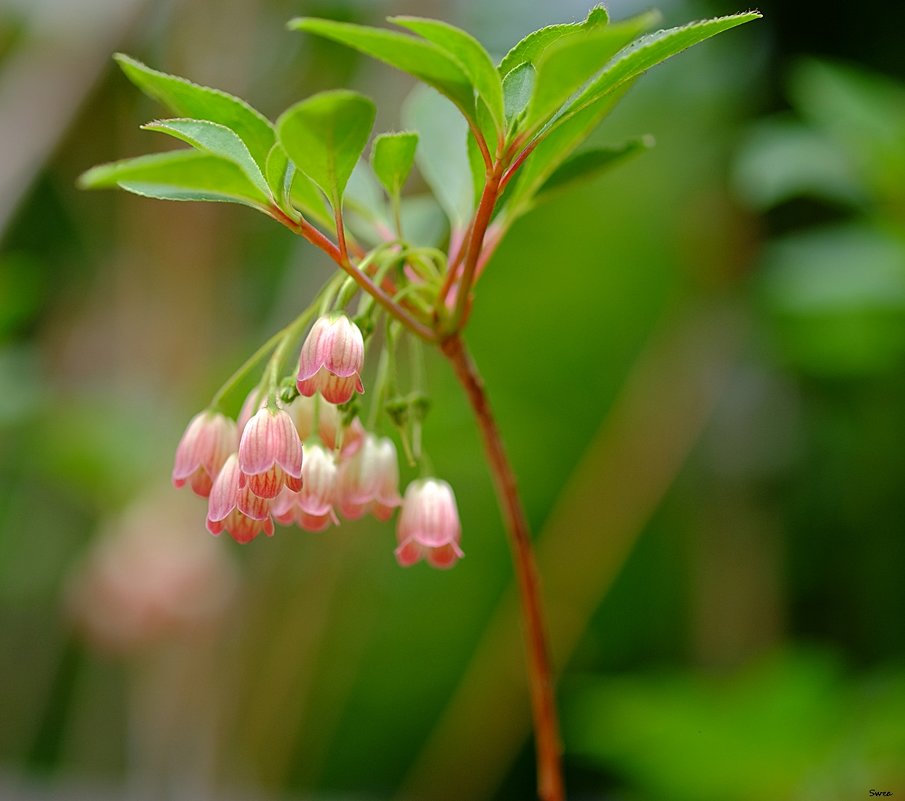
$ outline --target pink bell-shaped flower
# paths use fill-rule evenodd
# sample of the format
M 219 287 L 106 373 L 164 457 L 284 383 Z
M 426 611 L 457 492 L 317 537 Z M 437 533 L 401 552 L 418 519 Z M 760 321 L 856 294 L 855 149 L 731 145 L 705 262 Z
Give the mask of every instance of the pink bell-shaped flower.
M 360 375 L 364 357 L 364 345 L 361 331 L 345 314 L 336 313 L 321 317 L 314 323 L 301 349 L 297 385 L 299 392 L 308 398 L 318 392 L 329 402 L 339 404 L 348 402 L 355 392 L 364 393 Z
M 217 412 L 208 410 L 195 415 L 189 423 L 176 450 L 172 479 L 174 486 L 181 487 L 188 482 L 195 493 L 202 497 L 209 497 L 213 482 L 229 455 L 236 450 L 238 439 L 238 431 L 234 421 Z
M 239 543 L 248 543 L 263 531 L 268 537 L 274 534 L 273 522 L 270 515 L 270 502 L 254 494 L 249 486 L 240 487 L 240 471 L 237 454 L 232 454 L 227 460 L 214 483 L 210 496 L 207 520 L 207 528 L 213 535 L 218 535 L 225 530 Z
M 398 491 L 399 477 L 397 451 L 391 439 L 384 437 L 379 439 L 371 434 L 367 434 L 361 447 L 355 454 L 343 460 L 340 465 L 337 482 L 337 503 L 342 514 L 348 519 L 357 519 L 369 511 L 380 520 L 385 521 L 392 516 L 394 509 L 403 503 Z
M 409 566 L 424 558 L 433 566 L 439 568 L 451 568 L 463 554 L 459 546 L 461 530 L 455 497 L 452 489 L 447 482 L 436 479 L 422 479 L 412 482 L 407 488 L 397 526 L 398 545 L 395 554 L 400 565 Z
M 246 398 L 241 409 L 237 419 L 238 430 L 240 434 L 257 411 L 263 408 L 267 405 L 267 398 L 257 388 L 252 390 Z
M 296 525 L 304 530 L 312 532 L 322 531 L 332 525 L 339 525 L 340 522 L 332 508 L 325 515 L 313 515 L 305 512 L 301 505 L 299 494 L 284 487 L 279 496 L 272 503 L 272 511 L 276 520 L 285 526 Z
M 350 456 L 360 448 L 365 436 L 365 430 L 357 416 L 343 430 L 341 413 L 337 406 L 321 398 L 307 397 L 300 395 L 294 399 L 287 409 L 291 413 L 300 437 L 303 442 L 315 434 L 328 449 L 335 450 L 339 444 L 342 456 Z M 316 433 L 314 424 L 316 403 L 320 403 L 317 412 L 318 423 Z
M 286 486 L 295 491 L 301 488 L 302 466 L 302 445 L 291 416 L 286 410 L 266 407 L 258 410 L 248 422 L 242 433 L 238 451 L 238 464 L 240 471 L 240 487 L 248 486 L 254 494 L 262 498 L 272 499 L 278 495 L 282 487 Z
M 307 445 L 302 478 L 302 487 L 297 493 L 285 488 L 273 503 L 273 512 L 278 521 L 288 525 L 294 523 L 307 530 L 317 531 L 327 527 L 330 523 L 339 524 L 333 508 L 337 470 L 333 454 L 321 445 Z

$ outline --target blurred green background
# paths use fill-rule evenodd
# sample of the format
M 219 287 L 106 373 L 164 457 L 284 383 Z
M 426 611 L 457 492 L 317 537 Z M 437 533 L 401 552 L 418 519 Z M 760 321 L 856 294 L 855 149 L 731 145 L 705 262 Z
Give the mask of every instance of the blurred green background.
M 873 0 L 842 16 L 811 2 L 761 4 L 765 19 L 697 47 L 646 76 L 595 136 L 601 144 L 651 132 L 657 148 L 540 207 L 515 227 L 483 278 L 467 338 L 487 381 L 537 537 L 559 683 L 569 798 L 643 801 L 848 801 L 881 789 L 905 795 L 905 65 L 900 57 L 904 9 Z M 497 55 L 536 26 L 584 17 L 587 0 L 349 2 L 266 0 L 2 0 L 0 24 L 0 799 L 527 799 L 533 796 L 533 760 L 518 618 L 506 541 L 469 409 L 442 359 L 429 363 L 433 407 L 424 432 L 436 469 L 457 489 L 467 557 L 449 573 L 396 567 L 392 526 L 359 521 L 319 535 L 287 529 L 243 547 L 203 531 L 204 503 L 167 488 L 172 454 L 186 421 L 257 344 L 290 319 L 331 271 L 322 255 L 248 210 L 78 192 L 74 178 L 95 163 L 152 151 L 160 144 L 137 126 L 162 113 L 116 70 L 109 55 L 122 49 L 156 67 L 243 95 L 270 117 L 315 90 L 351 85 L 379 100 L 378 130 L 395 129 L 411 80 L 335 45 L 283 29 L 298 14 L 376 23 L 391 12 L 436 16 L 469 28 Z M 83 584 L 98 564 L 123 568 L 126 583 L 92 599 L 116 631 L 85 636 Z M 662 2 L 666 24 L 745 9 L 729 2 Z M 128 596 L 146 583 L 179 607 L 171 615 L 129 617 Z M 203 566 L 183 586 L 153 585 L 189 552 Z M 229 598 L 218 610 L 193 609 L 203 591 Z M 647 4 L 613 0 L 611 16 L 624 18 Z M 96 543 L 134 543 L 111 555 Z

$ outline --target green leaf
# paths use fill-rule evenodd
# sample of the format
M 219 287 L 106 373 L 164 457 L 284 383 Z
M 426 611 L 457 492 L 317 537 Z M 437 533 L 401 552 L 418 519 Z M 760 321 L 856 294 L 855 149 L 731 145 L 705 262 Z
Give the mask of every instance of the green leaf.
M 507 126 L 525 110 L 531 97 L 536 79 L 536 70 L 530 63 L 525 63 L 511 70 L 503 80 L 504 104 Z
M 506 200 L 506 215 L 512 219 L 522 215 L 532 207 L 534 197 L 547 180 L 616 105 L 630 87 L 632 83 L 625 83 L 615 90 L 548 131 L 522 166 L 514 187 Z
M 413 166 L 418 142 L 418 134 L 414 132 L 384 133 L 375 139 L 371 153 L 371 163 L 375 174 L 391 197 L 399 197 L 403 186 Z
M 178 116 L 205 120 L 223 125 L 235 131 L 245 144 L 258 165 L 263 169 L 268 155 L 275 139 L 272 125 L 266 118 L 244 101 L 219 90 L 198 85 L 183 78 L 157 71 L 130 57 L 120 53 L 113 56 L 127 77 L 145 93 L 162 103 Z
M 631 80 L 656 65 L 696 44 L 722 32 L 762 17 L 758 11 L 693 22 L 684 26 L 663 30 L 642 37 L 618 54 L 600 75 L 589 84 L 555 123 L 559 124 L 569 117 L 592 104 L 627 81 Z
M 650 135 L 629 140 L 614 146 L 590 148 L 573 154 L 558 167 L 543 184 L 535 196 L 536 200 L 546 199 L 558 191 L 597 177 L 600 173 L 633 156 L 650 149 L 655 142 Z
M 366 145 L 373 125 L 376 109 L 372 101 L 361 94 L 344 90 L 337 90 L 320 93 L 294 105 L 281 115 L 276 124 L 277 138 L 294 164 L 317 184 L 331 200 L 334 208 L 338 210 L 348 180 Z
M 447 226 L 445 215 L 433 196 L 429 194 L 415 196 L 402 197 L 401 208 L 402 227 L 405 233 L 406 240 L 416 245 L 427 246 L 436 246 L 440 243 L 446 232 Z
M 308 219 L 317 222 L 328 229 L 332 228 L 335 224 L 323 194 L 311 180 L 297 169 L 278 141 L 272 149 L 267 162 L 266 176 L 272 192 L 277 199 L 282 209 L 292 217 L 296 217 L 299 210 Z
M 529 64 L 534 65 L 545 50 L 560 39 L 582 30 L 592 30 L 607 25 L 609 18 L 606 9 L 602 6 L 596 6 L 589 11 L 587 18 L 583 22 L 551 25 L 531 33 L 514 46 L 501 61 L 498 71 L 504 77 L 522 64 Z
M 816 197 L 847 205 L 858 206 L 869 202 L 869 193 L 859 176 L 855 159 L 838 144 L 822 132 L 814 131 L 789 118 L 778 117 L 761 121 L 750 129 L 741 144 L 733 169 L 733 183 L 739 195 L 756 209 L 768 209 L 796 197 Z
M 412 16 L 397 16 L 389 18 L 391 22 L 410 30 L 439 46 L 451 56 L 462 68 L 477 92 L 478 96 L 483 100 L 494 122 L 498 133 L 504 133 L 504 113 L 503 94 L 500 76 L 489 55 L 479 41 L 466 32 L 444 22 Z
M 220 157 L 193 150 L 182 150 L 128 159 L 91 168 L 79 178 L 81 188 L 94 189 L 119 187 L 140 195 L 161 199 L 178 200 L 197 200 L 241 203 L 264 211 L 268 201 L 237 165 Z
M 290 198 L 290 188 L 295 171 L 295 167 L 290 161 L 285 151 L 277 141 L 271 149 L 265 164 L 265 176 L 272 195 L 282 210 L 292 215 L 294 211 Z
M 417 86 L 403 105 L 402 114 L 404 125 L 419 132 L 419 145 L 416 152 L 416 161 L 419 171 L 439 202 L 454 228 L 465 228 L 474 209 L 474 196 L 466 145 L 466 141 L 474 141 L 468 135 L 467 125 L 460 115 L 433 90 L 425 86 Z
M 305 217 L 319 223 L 327 229 L 334 229 L 335 221 L 330 211 L 329 205 L 324 195 L 315 183 L 306 175 L 298 169 L 294 169 L 290 190 L 290 200 L 293 206 L 301 211 Z
M 487 179 L 485 163 L 481 152 L 473 136 L 466 136 L 466 147 L 467 155 L 470 171 L 472 190 L 472 199 L 471 204 L 473 208 L 477 208 Z
M 388 236 L 392 237 L 393 222 L 385 201 L 384 193 L 368 162 L 361 158 L 355 166 L 347 186 L 344 199 L 345 216 L 348 227 L 358 239 L 374 245 L 387 241 Z
M 657 13 L 647 13 L 615 25 L 610 25 L 590 32 L 575 34 L 562 39 L 546 50 L 537 62 L 537 74 L 535 86 L 527 110 L 523 127 L 529 135 L 537 130 L 579 89 L 611 60 L 618 51 L 655 23 L 658 18 Z
M 187 143 L 196 149 L 225 159 L 237 165 L 261 193 L 265 198 L 269 195 L 270 189 L 260 169 L 244 143 L 234 131 L 222 125 L 203 120 L 183 119 L 153 121 L 141 127 L 145 130 L 166 133 Z
M 430 85 L 453 102 L 469 120 L 475 121 L 474 92 L 470 81 L 462 66 L 440 47 L 431 42 L 389 30 L 313 18 L 298 18 L 290 21 L 288 25 L 292 29 L 307 31 L 344 44 L 401 70 Z
M 850 66 L 827 62 L 805 61 L 797 65 L 791 76 L 791 97 L 795 106 L 827 136 L 847 151 L 848 159 L 856 168 L 873 193 L 888 202 L 900 204 L 905 190 L 905 93 L 902 86 L 887 78 Z

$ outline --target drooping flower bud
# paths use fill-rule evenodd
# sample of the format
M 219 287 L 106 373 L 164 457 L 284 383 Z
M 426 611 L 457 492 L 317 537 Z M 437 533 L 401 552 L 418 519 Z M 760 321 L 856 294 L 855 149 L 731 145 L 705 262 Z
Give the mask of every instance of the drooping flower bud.
M 379 439 L 371 434 L 367 434 L 361 447 L 355 454 L 340 463 L 337 484 L 337 502 L 342 515 L 348 519 L 356 519 L 369 511 L 380 520 L 385 521 L 391 517 L 395 508 L 401 505 L 402 501 L 398 491 L 399 476 L 397 452 L 391 439 L 384 437 Z
M 364 389 L 360 377 L 364 356 L 364 345 L 361 331 L 345 314 L 338 313 L 320 317 L 314 324 L 301 348 L 297 385 L 299 392 L 308 398 L 318 392 L 329 402 L 339 404 L 348 402 L 355 392 L 363 393 Z
M 397 560 L 401 566 L 409 566 L 424 558 L 433 566 L 439 568 L 451 568 L 463 554 L 459 546 L 461 530 L 455 497 L 452 489 L 447 482 L 436 479 L 421 479 L 413 482 L 407 488 L 397 526 L 398 547 L 395 552 Z
M 209 497 L 214 480 L 230 453 L 236 450 L 238 439 L 238 432 L 235 422 L 219 413 L 208 410 L 195 415 L 188 425 L 177 447 L 172 477 L 173 486 L 181 487 L 188 482 L 195 493 L 202 497 Z
M 214 483 L 210 496 L 207 520 L 207 528 L 215 536 L 226 530 L 237 542 L 246 543 L 251 541 L 263 531 L 268 537 L 274 534 L 273 522 L 270 515 L 270 502 L 254 494 L 249 486 L 240 487 L 240 471 L 237 454 L 232 454 L 227 460 Z
M 302 445 L 290 414 L 282 409 L 273 409 L 265 407 L 257 411 L 244 428 L 239 445 L 238 460 L 241 487 L 248 486 L 254 494 L 262 498 L 272 499 L 277 496 L 284 485 L 295 491 L 301 488 L 302 464 Z

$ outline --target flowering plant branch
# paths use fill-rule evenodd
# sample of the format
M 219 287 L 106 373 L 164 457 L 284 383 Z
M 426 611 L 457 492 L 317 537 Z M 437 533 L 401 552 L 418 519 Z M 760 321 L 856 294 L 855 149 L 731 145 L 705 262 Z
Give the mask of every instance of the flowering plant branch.
M 564 794 L 552 674 L 529 527 L 484 387 L 463 340 L 477 282 L 511 224 L 557 190 L 608 167 L 647 146 L 645 138 L 612 148 L 578 149 L 636 79 L 649 68 L 704 39 L 761 16 L 754 11 L 646 34 L 659 18 L 651 12 L 615 24 L 599 6 L 582 22 L 545 27 L 517 43 L 497 66 L 473 36 L 444 22 L 412 16 L 389 20 L 408 33 L 319 19 L 295 19 L 288 26 L 344 44 L 413 75 L 436 93 L 417 89 L 405 107 L 411 131 L 381 134 L 372 141 L 370 165 L 361 158 L 371 136 L 376 110 L 370 99 L 347 90 L 321 92 L 292 106 L 273 124 L 241 99 L 152 69 L 124 55 L 116 57 L 129 79 L 175 114 L 143 127 L 183 140 L 191 148 L 97 166 L 80 178 L 85 188 L 118 187 L 152 198 L 235 202 L 259 210 L 321 250 L 341 269 L 298 318 L 263 344 L 190 423 L 176 451 L 173 482 L 209 499 L 207 526 L 214 535 L 226 531 L 240 543 L 274 533 L 274 521 L 316 531 L 368 513 L 387 521 L 399 506 L 396 558 L 404 567 L 423 560 L 438 568 L 450 568 L 462 557 L 460 524 L 454 492 L 448 483 L 431 476 L 419 429 L 428 404 L 419 355 L 411 361 L 411 391 L 402 396 L 395 353 L 402 336 L 437 347 L 447 357 L 474 410 L 509 536 L 521 595 L 536 738 L 539 797 L 545 801 L 562 801 Z M 426 242 L 403 189 L 416 163 L 448 220 L 448 237 Z M 359 420 L 366 349 L 381 348 L 367 428 Z M 392 423 L 407 457 L 422 473 L 400 496 L 396 445 L 378 429 Z M 229 398 L 268 359 L 237 420 L 226 415 Z M 287 374 L 286 359 L 306 331 L 295 374 Z

